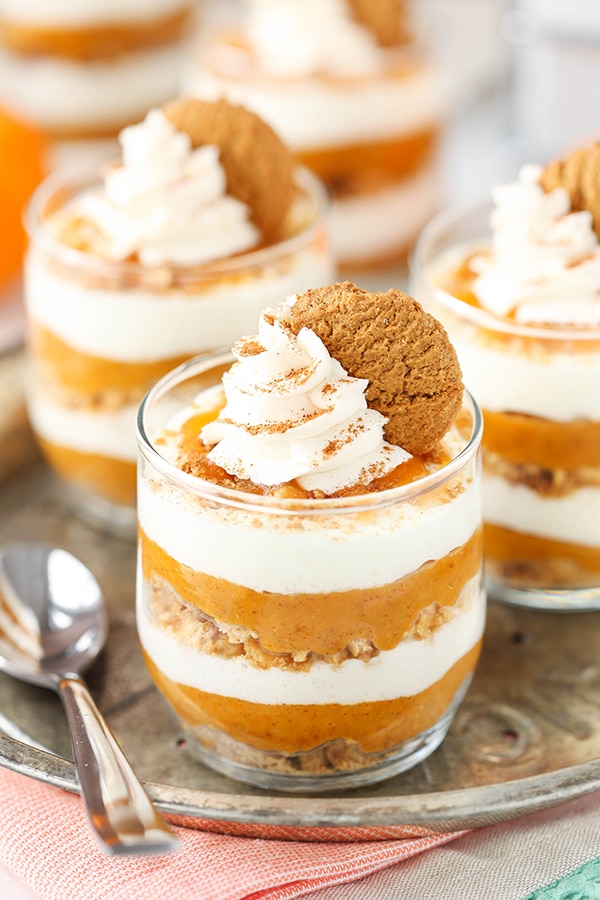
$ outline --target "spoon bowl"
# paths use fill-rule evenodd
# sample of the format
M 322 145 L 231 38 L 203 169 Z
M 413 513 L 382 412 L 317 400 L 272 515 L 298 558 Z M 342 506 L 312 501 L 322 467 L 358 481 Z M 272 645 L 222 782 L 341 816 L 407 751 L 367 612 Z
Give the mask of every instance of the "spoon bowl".
M 90 572 L 76 557 L 61 549 L 38 544 L 14 544 L 0 549 L 0 630 L 6 615 L 12 622 L 0 636 L 0 668 L 12 675 L 39 686 L 48 687 L 61 676 L 70 672 L 83 674 L 103 648 L 108 634 L 108 618 L 103 595 L 97 581 Z
M 97 708 L 81 676 L 100 653 L 108 635 L 108 618 L 103 594 L 96 580 L 82 562 L 65 550 L 38 543 L 20 543 L 0 546 L 0 670 L 29 683 L 58 691 L 65 707 L 82 794 L 89 820 L 103 848 L 111 854 L 163 853 L 178 848 L 179 841 L 152 803 L 130 766 L 110 729 Z

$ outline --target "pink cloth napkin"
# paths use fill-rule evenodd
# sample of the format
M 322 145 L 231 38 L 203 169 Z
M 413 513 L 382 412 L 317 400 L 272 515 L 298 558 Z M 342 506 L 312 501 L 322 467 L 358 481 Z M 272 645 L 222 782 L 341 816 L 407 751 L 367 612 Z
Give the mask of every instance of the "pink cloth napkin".
M 196 900 L 290 900 L 327 886 L 352 881 L 455 839 L 466 832 L 435 834 L 421 828 L 400 826 L 326 830 L 261 826 L 263 838 L 226 835 L 175 824 L 183 846 L 177 853 L 155 857 L 108 857 L 99 849 L 89 828 L 80 797 L 0 768 L 0 861 L 46 900 L 72 900 L 75 896 L 93 900 L 155 900 L 176 893 L 180 897 L 192 897 Z M 282 834 L 295 840 L 281 840 Z M 358 834 L 361 840 L 348 841 Z

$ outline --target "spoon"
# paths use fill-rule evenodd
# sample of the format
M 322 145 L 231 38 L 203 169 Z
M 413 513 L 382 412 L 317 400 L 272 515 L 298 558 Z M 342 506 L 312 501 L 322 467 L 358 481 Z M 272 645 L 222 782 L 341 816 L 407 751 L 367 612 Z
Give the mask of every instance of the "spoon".
M 179 846 L 179 841 L 162 816 L 155 808 L 124 755 L 108 725 L 97 708 L 80 674 L 88 668 L 100 651 L 107 637 L 108 619 L 103 594 L 95 578 L 79 560 L 64 550 L 37 543 L 16 543 L 0 547 L 0 669 L 21 680 L 58 691 L 65 708 L 82 795 L 90 822 L 104 850 L 110 854 L 154 854 L 172 851 Z

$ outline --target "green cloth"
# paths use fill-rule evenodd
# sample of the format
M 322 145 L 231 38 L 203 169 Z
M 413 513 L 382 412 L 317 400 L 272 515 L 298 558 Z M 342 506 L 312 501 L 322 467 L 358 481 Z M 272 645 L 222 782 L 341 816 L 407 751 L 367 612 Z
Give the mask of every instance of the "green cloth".
M 555 882 L 538 889 L 522 900 L 600 900 L 600 857 L 587 863 Z

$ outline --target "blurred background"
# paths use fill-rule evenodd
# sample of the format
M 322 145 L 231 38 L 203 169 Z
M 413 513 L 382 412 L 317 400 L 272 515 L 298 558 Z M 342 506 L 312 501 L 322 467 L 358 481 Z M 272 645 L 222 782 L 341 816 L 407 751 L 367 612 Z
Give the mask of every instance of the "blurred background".
M 444 180 L 447 202 L 466 202 L 484 195 L 494 182 L 513 178 L 522 162 L 544 162 L 579 145 L 596 141 L 600 133 L 600 98 L 596 90 L 600 80 L 600 4 L 595 0 L 416 0 L 414 6 L 426 29 L 431 47 L 448 80 L 450 117 L 443 153 Z
M 600 80 L 600 3 L 596 0 L 409 0 L 415 23 L 442 75 L 446 119 L 440 162 L 443 175 L 440 204 L 467 202 L 484 194 L 494 181 L 511 178 L 523 160 L 542 162 L 580 142 L 595 139 L 600 127 L 600 102 L 595 89 Z M 66 160 L 92 154 L 110 155 L 118 129 L 177 93 L 188 53 L 192 53 L 199 34 L 216 20 L 237 16 L 240 0 L 181 0 L 181 21 L 171 23 L 172 46 L 143 54 L 138 49 L 113 56 L 110 68 L 92 49 L 79 56 L 66 46 L 62 52 L 70 57 L 61 71 L 50 43 L 27 46 L 13 23 L 35 24 L 35 11 L 44 9 L 42 0 L 0 0 L 0 201 L 2 208 L 0 282 L 5 290 L 12 275 L 17 277 L 23 241 L 18 222 L 23 202 L 44 172 Z M 146 77 L 149 66 L 155 75 Z
M 5 354 L 22 344 L 21 267 L 26 245 L 21 213 L 35 186 L 53 167 L 92 156 L 107 157 L 116 152 L 118 131 L 179 92 L 186 66 L 203 32 L 216 21 L 237 17 L 240 3 L 232 0 L 154 0 L 149 6 L 167 11 L 158 37 L 144 24 L 144 2 L 129 0 L 143 36 L 133 47 L 119 43 L 119 28 L 112 33 L 106 22 L 97 27 L 86 16 L 87 2 L 70 6 L 87 36 L 85 46 L 60 39 L 63 26 L 52 0 L 0 0 L 0 354 Z M 412 0 L 411 11 L 416 29 L 441 77 L 443 96 L 443 131 L 439 154 L 440 182 L 438 207 L 468 203 L 484 197 L 494 183 L 512 178 L 523 161 L 543 162 L 579 144 L 596 140 L 600 130 L 600 0 Z M 37 23 L 46 6 L 51 18 Z M 106 8 L 119 8 L 112 0 Z

